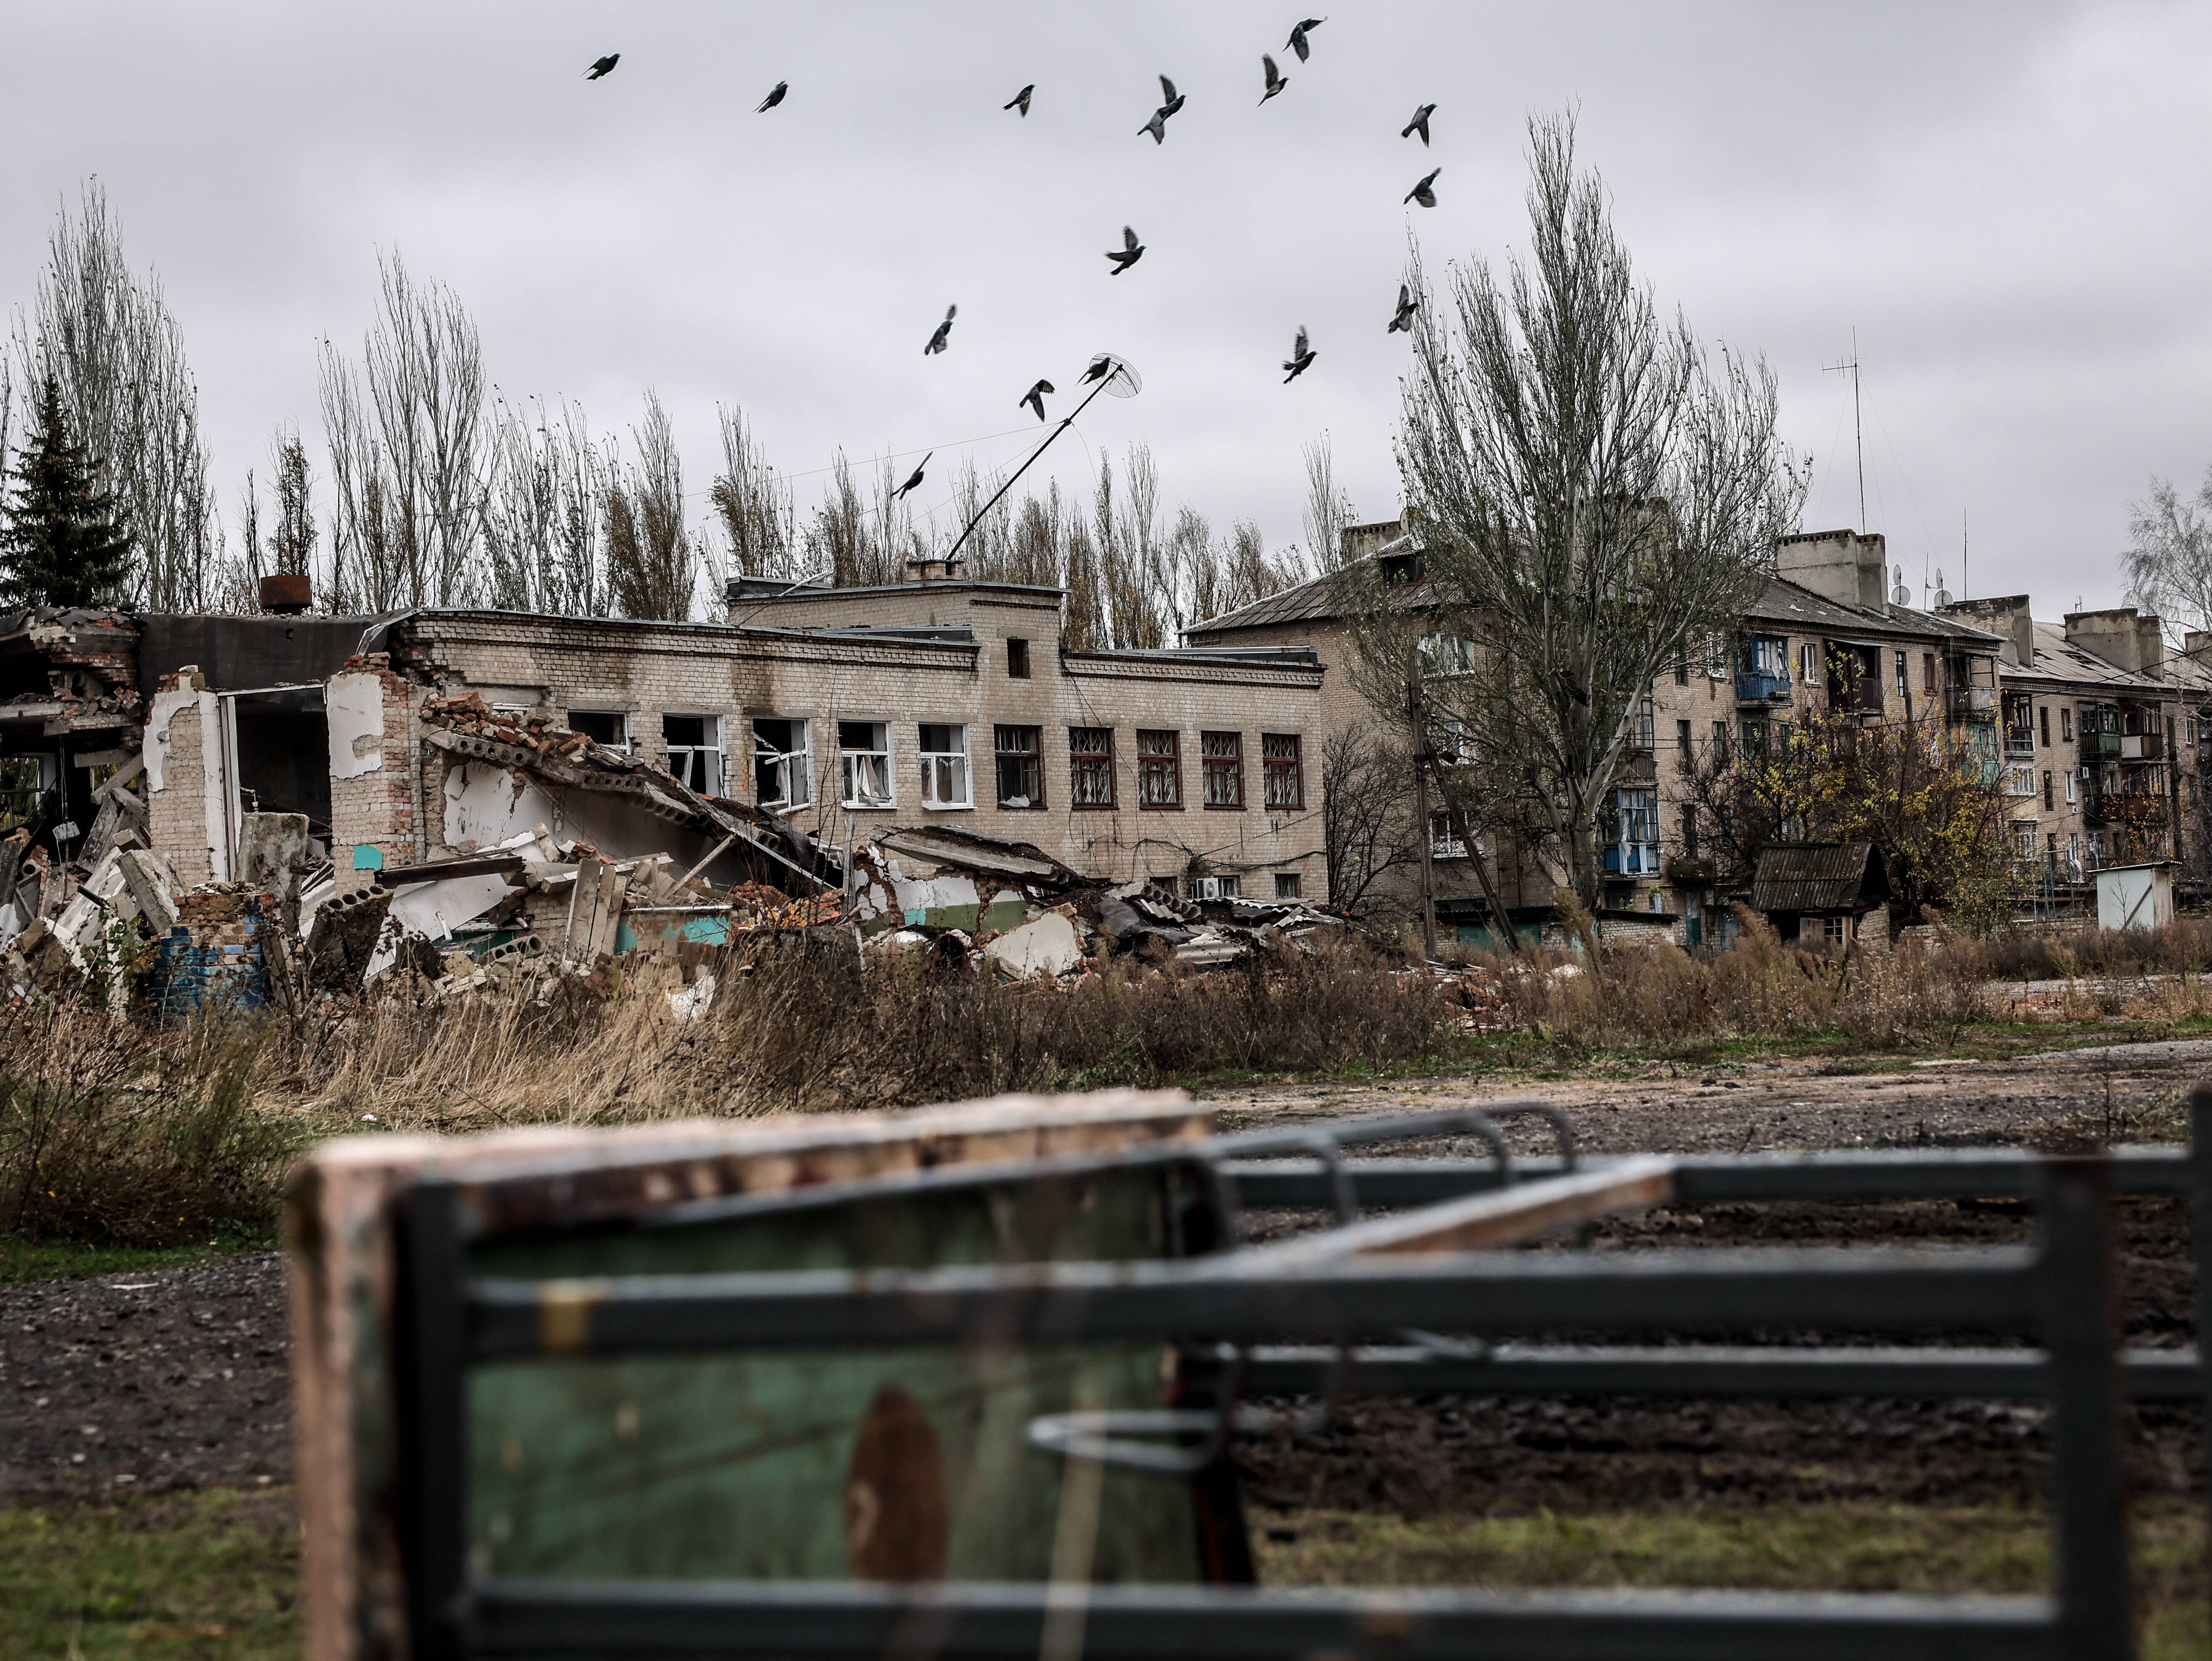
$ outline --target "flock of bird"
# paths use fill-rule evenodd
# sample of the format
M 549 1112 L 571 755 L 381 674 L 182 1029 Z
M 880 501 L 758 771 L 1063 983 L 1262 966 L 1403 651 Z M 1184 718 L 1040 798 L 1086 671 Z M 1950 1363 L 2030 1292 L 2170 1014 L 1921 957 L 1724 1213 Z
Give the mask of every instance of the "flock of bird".
M 1164 145 L 1169 121 L 1185 106 L 1186 98 L 1167 75 L 1159 76 L 1163 101 L 1136 133 Z M 1146 251 L 1133 227 L 1124 226 L 1122 247 L 1106 251 L 1110 276 L 1117 277 L 1134 267 Z M 1318 356 L 1303 324 L 1297 328 L 1291 356 L 1282 363 L 1285 386 L 1305 372 Z M 1309 35 L 1327 20 L 1305 17 L 1291 28 L 1285 48 L 1303 64 L 1310 60 L 1312 48 Z M 1389 332 L 1410 332 L 1420 301 L 1401 283 L 1395 310 L 1386 327 Z M 1262 53 L 1262 106 L 1281 94 L 1289 83 L 1271 54 Z M 1431 143 L 1430 121 L 1437 104 L 1420 104 L 1399 135 L 1401 139 L 1418 135 L 1425 149 Z M 945 352 L 958 310 L 951 304 L 922 349 L 925 356 Z M 1438 203 L 1433 185 L 1443 169 L 1439 167 L 1423 175 L 1402 200 L 1431 209 Z M 1043 399 L 1057 391 L 1050 380 L 1040 378 L 1017 403 L 1033 411 L 1041 423 L 1047 419 Z M 1036 90 L 1036 82 L 1023 86 L 1002 107 L 1026 119 Z M 621 58 L 618 52 L 597 58 L 585 73 L 586 80 L 599 80 L 612 71 Z M 781 104 L 789 91 L 789 82 L 780 80 L 758 106 L 756 113 L 764 113 Z M 927 455 L 894 496 L 902 496 L 920 486 L 930 456 Z M 1097 380 L 1109 359 L 1095 361 L 1084 380 Z

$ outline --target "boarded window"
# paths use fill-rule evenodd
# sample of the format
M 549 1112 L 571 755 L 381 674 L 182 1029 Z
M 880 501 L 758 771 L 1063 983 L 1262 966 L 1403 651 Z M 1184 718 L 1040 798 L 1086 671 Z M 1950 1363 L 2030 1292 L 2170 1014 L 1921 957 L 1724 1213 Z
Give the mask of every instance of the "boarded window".
M 1302 809 L 1304 805 L 1301 741 L 1297 735 L 1262 733 L 1265 806 L 1271 809 Z
M 998 805 L 1005 808 L 1024 809 L 1042 808 L 1045 805 L 1042 782 L 1041 730 L 1037 727 L 1000 725 L 994 727 L 994 755 Z
M 1138 762 L 1138 806 L 1143 809 L 1176 809 L 1183 806 L 1181 788 L 1179 733 L 1172 729 L 1138 729 L 1135 735 Z
M 1203 803 L 1208 808 L 1241 809 L 1244 805 L 1241 734 L 1234 732 L 1201 732 L 1201 754 Z
M 1069 732 L 1071 806 L 1079 808 L 1112 808 L 1115 805 L 1115 797 L 1111 729 L 1102 727 L 1070 727 Z

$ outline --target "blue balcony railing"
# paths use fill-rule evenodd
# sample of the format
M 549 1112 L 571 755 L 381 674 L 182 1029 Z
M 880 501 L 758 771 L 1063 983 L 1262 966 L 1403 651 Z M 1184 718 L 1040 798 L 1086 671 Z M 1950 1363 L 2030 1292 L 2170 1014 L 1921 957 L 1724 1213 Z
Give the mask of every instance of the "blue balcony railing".
M 1737 702 L 1762 703 L 1788 702 L 1791 696 L 1791 682 L 1789 673 L 1739 670 L 1735 678 Z

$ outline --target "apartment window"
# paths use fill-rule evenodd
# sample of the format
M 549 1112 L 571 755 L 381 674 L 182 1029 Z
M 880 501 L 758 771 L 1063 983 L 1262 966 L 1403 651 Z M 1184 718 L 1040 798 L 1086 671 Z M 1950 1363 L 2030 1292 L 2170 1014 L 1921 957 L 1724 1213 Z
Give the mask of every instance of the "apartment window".
M 1692 746 L 1692 724 L 1689 719 L 1678 719 L 1675 723 L 1676 728 L 1677 745 L 1684 767 L 1689 764 Z
M 2038 710 L 2041 745 L 2047 750 L 2051 745 L 2050 711 L 2049 706 L 2040 706 Z
M 1896 691 L 1900 702 L 1909 696 L 1909 677 L 1908 672 L 1909 655 L 1905 650 L 1898 650 L 1893 653 Z
M 1201 732 L 1202 801 L 1206 808 L 1243 809 L 1244 803 L 1241 734 L 1234 732 Z
M 681 782 L 703 795 L 720 795 L 725 767 L 720 716 L 671 715 L 662 716 L 662 736 L 669 757 L 669 771 Z
M 1265 804 L 1270 809 L 1303 809 L 1303 771 L 1300 739 L 1295 735 L 1262 733 Z
M 1423 676 L 1447 676 L 1471 674 L 1474 666 L 1474 643 L 1471 638 L 1438 634 L 1422 636 L 1417 645 L 1417 662 Z
M 1729 729 L 1728 721 L 1724 720 L 1715 720 L 1711 724 L 1711 748 L 1716 758 L 1725 759 L 1729 748 Z
M 1923 691 L 1932 697 L 1939 689 L 1936 655 L 1932 653 L 1923 654 Z
M 1010 637 L 1006 641 L 1007 672 L 1009 678 L 1029 678 L 1031 675 L 1030 653 L 1030 642 L 1026 638 Z
M 1140 809 L 1179 809 L 1183 806 L 1181 789 L 1179 733 L 1172 729 L 1137 729 L 1135 735 L 1138 770 L 1138 805 Z
M 2070 707 L 2062 706 L 2060 709 L 2060 720 L 2061 739 L 2063 742 L 2071 742 L 2074 738 L 2073 710 Z
M 1469 851 L 1466 841 L 1458 835 L 1449 813 L 1443 811 L 1432 811 L 1430 816 L 1431 856 L 1435 859 L 1467 859 Z
M 1042 784 L 1041 727 L 1001 725 L 994 727 L 994 757 L 998 805 L 1003 808 L 1035 809 L 1046 806 Z
M 627 712 L 570 709 L 566 715 L 570 730 L 588 737 L 602 745 L 624 752 L 630 749 L 629 716 Z
M 1674 683 L 1679 686 L 1687 686 L 1689 676 L 1689 666 L 1686 660 L 1676 660 L 1673 667 Z
M 1698 855 L 1699 835 L 1697 809 L 1693 806 L 1686 805 L 1681 811 L 1680 836 L 1683 850 L 1687 857 L 1695 859 Z
M 2055 811 L 2054 776 L 2052 771 L 2046 770 L 2042 772 L 2041 778 L 2043 804 L 2045 812 Z
M 889 722 L 841 721 L 838 725 L 842 794 L 844 806 L 855 809 L 887 809 L 895 806 Z
M 803 720 L 759 718 L 752 722 L 757 802 L 764 808 L 787 808 L 810 805 L 813 800 L 809 723 Z
M 1112 808 L 1115 805 L 1111 729 L 1101 727 L 1070 727 L 1069 732 L 1070 777 L 1070 803 L 1075 808 Z
M 1297 873 L 1275 873 L 1273 876 L 1274 896 L 1279 900 L 1302 898 L 1302 874 Z
M 1640 751 L 1650 751 L 1656 748 L 1656 726 L 1652 698 L 1647 693 L 1639 701 L 1632 716 L 1631 747 Z
M 1799 648 L 1799 680 L 1803 685 L 1813 686 L 1819 683 L 1820 654 L 1817 642 L 1808 641 L 1801 643 Z
M 963 725 L 923 723 L 918 725 L 918 748 L 922 782 L 923 806 L 929 808 L 947 809 L 972 807 L 967 728 Z
M 1615 791 L 1617 841 L 1606 850 L 1606 868 L 1609 873 L 1623 876 L 1656 874 L 1659 862 L 1659 819 L 1656 789 L 1625 788 Z
M 2069 769 L 2063 775 L 2064 800 L 2071 806 L 2077 801 L 2077 773 Z
M 2030 797 L 2035 793 L 2030 770 L 2025 767 L 2013 767 L 2006 769 L 2005 778 L 2006 794 L 2014 797 Z

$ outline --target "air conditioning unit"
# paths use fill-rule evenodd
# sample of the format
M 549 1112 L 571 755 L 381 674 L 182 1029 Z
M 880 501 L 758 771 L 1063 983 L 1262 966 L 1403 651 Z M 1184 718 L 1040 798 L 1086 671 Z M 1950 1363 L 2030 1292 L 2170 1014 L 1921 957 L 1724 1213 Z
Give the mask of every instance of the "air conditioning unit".
M 1188 897 L 1194 900 L 1218 900 L 1224 897 L 1222 879 L 1216 877 L 1190 878 Z

